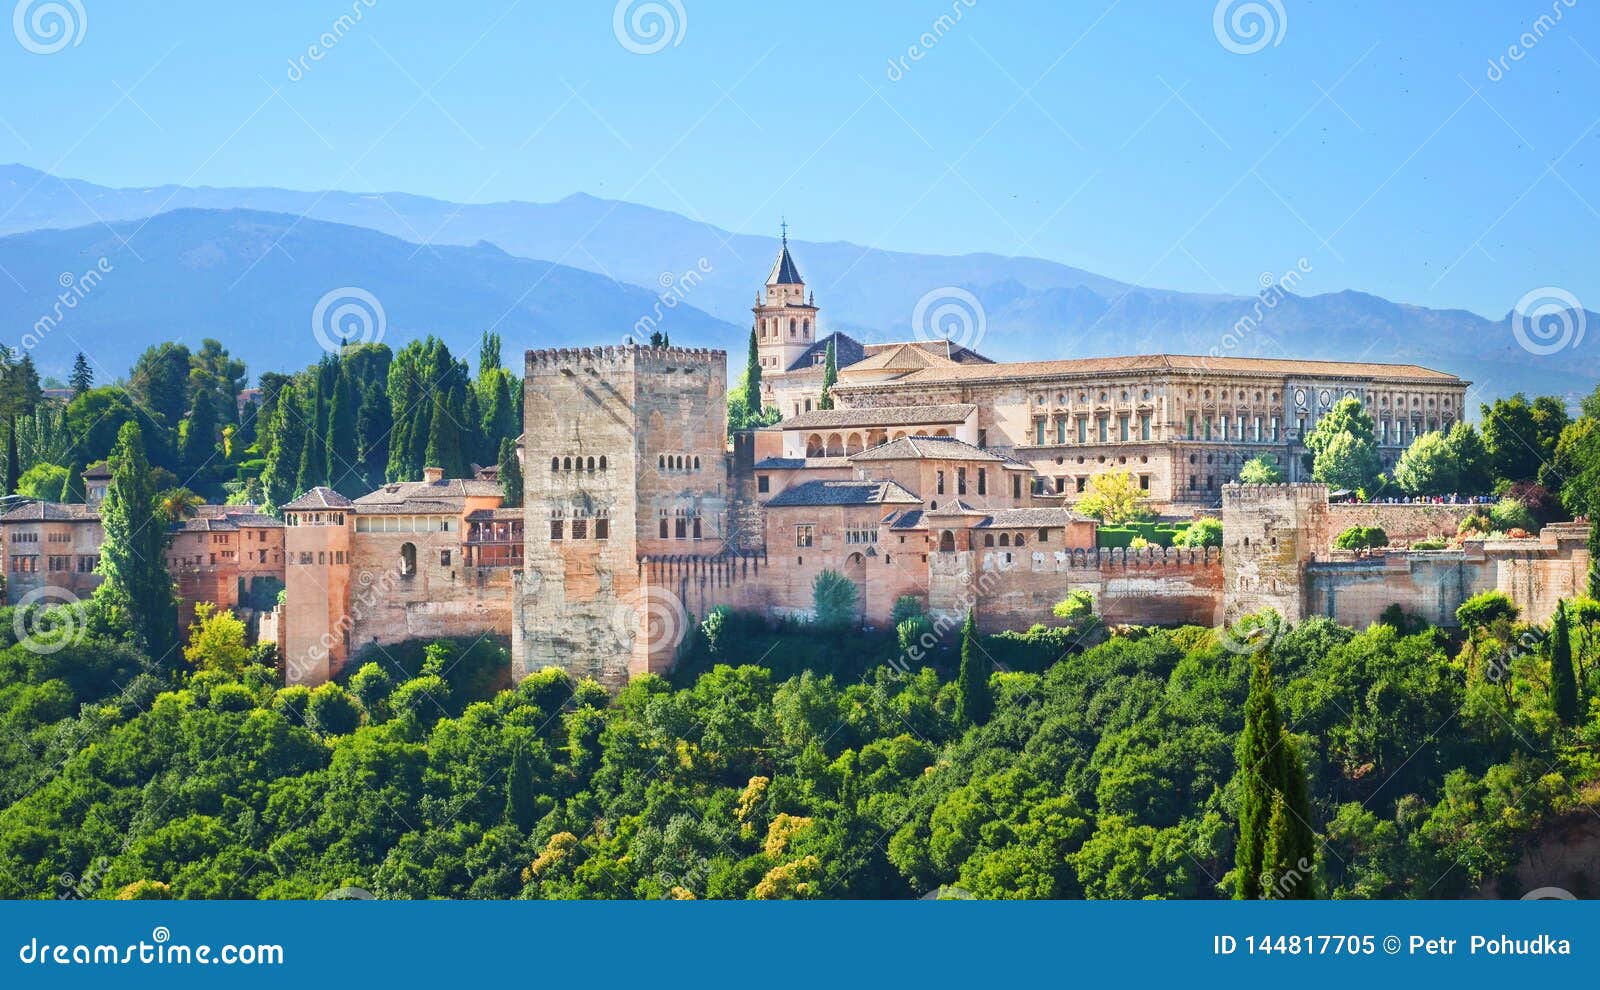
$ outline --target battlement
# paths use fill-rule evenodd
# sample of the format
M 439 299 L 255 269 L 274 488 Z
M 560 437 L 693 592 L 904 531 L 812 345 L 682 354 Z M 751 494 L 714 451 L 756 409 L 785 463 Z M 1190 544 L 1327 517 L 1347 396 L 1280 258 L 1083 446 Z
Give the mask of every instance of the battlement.
M 636 344 L 529 350 L 524 357 L 527 374 L 545 373 L 583 369 L 599 371 L 608 369 L 662 371 L 687 365 L 726 366 L 727 351 L 707 348 L 673 347 L 654 347 Z
M 1328 488 L 1325 484 L 1316 482 L 1290 482 L 1271 484 L 1248 484 L 1230 481 L 1222 486 L 1222 494 L 1225 502 L 1245 503 L 1288 499 L 1307 502 L 1318 501 L 1326 503 L 1328 496 Z

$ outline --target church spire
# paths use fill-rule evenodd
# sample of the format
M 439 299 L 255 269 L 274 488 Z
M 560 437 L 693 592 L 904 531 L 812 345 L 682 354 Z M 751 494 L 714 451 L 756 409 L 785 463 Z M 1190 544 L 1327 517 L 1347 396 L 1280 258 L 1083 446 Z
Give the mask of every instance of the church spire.
M 768 286 L 783 285 L 792 285 L 803 286 L 804 283 L 789 252 L 787 244 L 787 224 L 785 218 L 781 223 L 781 244 L 780 251 L 768 279 Z

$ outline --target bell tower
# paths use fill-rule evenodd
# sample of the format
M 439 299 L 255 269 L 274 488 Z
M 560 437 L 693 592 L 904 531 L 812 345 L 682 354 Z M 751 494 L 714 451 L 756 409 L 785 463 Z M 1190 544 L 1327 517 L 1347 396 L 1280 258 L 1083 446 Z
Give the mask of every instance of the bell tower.
M 761 364 L 764 402 L 773 400 L 773 387 L 816 339 L 818 310 L 809 294 L 787 247 L 787 225 L 785 221 L 782 225 L 781 247 L 768 278 L 764 295 L 758 294 L 753 311 L 759 358 Z

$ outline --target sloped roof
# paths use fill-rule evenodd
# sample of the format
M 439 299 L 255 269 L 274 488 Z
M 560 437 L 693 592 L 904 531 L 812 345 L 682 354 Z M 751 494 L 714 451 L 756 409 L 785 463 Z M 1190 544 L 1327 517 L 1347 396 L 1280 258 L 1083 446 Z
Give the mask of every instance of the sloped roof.
M 782 244 L 766 284 L 791 284 L 795 285 L 804 284 L 796 266 L 791 256 L 785 239 Z
M 824 365 L 818 361 L 818 356 L 825 354 L 827 345 L 830 340 L 835 342 L 835 354 L 836 366 L 841 370 L 849 365 L 860 361 L 864 356 L 863 344 L 846 334 L 835 331 L 816 340 L 785 369 L 786 373 L 800 372 L 814 367 L 820 372 Z
M 98 512 L 83 504 L 73 503 L 33 502 L 11 510 L 0 517 L 0 523 L 50 521 L 73 522 L 94 522 L 100 519 Z
M 1003 462 L 1004 458 L 952 437 L 935 437 L 918 435 L 905 437 L 871 448 L 850 457 L 851 462 L 921 459 L 981 461 L 988 462 Z
M 787 489 L 767 502 L 767 507 L 804 506 L 841 506 L 887 504 L 920 504 L 920 498 L 893 481 L 817 480 L 803 483 Z
M 864 346 L 865 353 L 869 358 L 887 351 L 902 347 L 918 348 L 932 355 L 960 364 L 974 363 L 993 364 L 993 360 L 965 346 L 944 338 L 938 338 L 931 340 L 916 340 L 893 342 L 869 343 Z
M 1162 372 L 1182 374 L 1231 374 L 1341 378 L 1364 378 L 1441 383 L 1460 382 L 1456 376 L 1415 365 L 1356 362 L 1156 354 L 1145 355 L 988 364 L 973 364 L 923 369 L 897 379 L 897 383 L 921 383 L 951 381 L 969 382 L 1013 378 L 1089 375 L 1144 372 Z
M 960 499 L 956 499 L 935 509 L 928 510 L 924 515 L 929 518 L 937 517 L 956 516 L 985 515 L 984 510 L 979 509 Z
M 334 509 L 350 508 L 353 504 L 351 500 L 334 490 L 323 486 L 316 486 L 282 507 L 283 510 L 312 510 L 329 508 Z
M 920 528 L 924 512 L 920 509 L 911 509 L 891 516 L 888 520 L 892 530 L 908 530 Z
M 1088 517 L 1074 513 L 1062 507 L 1026 507 L 995 510 L 982 522 L 978 524 L 978 528 L 1035 528 L 1051 526 L 1063 526 L 1072 522 L 1088 521 Z
M 807 429 L 855 427 L 872 427 L 958 423 L 964 422 L 978 407 L 973 404 L 945 404 L 920 406 L 888 406 L 845 409 L 815 410 L 798 414 L 775 424 L 778 429 Z
M 498 482 L 479 479 L 442 479 L 437 481 L 402 482 L 387 484 L 355 500 L 354 507 L 361 514 L 409 513 L 429 514 L 450 514 L 460 512 L 467 497 L 502 497 L 504 492 Z

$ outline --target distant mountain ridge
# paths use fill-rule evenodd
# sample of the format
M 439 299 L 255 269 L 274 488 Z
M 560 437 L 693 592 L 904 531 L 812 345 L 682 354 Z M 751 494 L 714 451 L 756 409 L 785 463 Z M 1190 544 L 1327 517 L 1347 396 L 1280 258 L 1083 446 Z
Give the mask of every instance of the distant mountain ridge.
M 822 328 L 845 330 L 865 340 L 903 339 L 935 332 L 912 324 L 920 301 L 941 290 L 960 289 L 977 299 L 983 317 L 965 325 L 965 342 L 1000 360 L 1099 356 L 1143 351 L 1408 362 L 1452 372 L 1475 381 L 1475 396 L 1485 398 L 1521 390 L 1577 396 L 1588 392 L 1600 374 L 1600 318 L 1593 313 L 1569 314 L 1594 329 L 1577 345 L 1538 355 L 1518 343 L 1510 315 L 1494 321 L 1466 311 L 1410 306 L 1352 290 L 1311 296 L 1274 294 L 1269 306 L 1256 296 L 1188 293 L 1134 286 L 1048 260 L 982 254 L 948 256 L 882 251 L 846 243 L 790 240 L 792 251 L 821 309 Z M 777 238 L 731 233 L 671 212 L 579 194 L 548 204 L 520 202 L 462 205 L 415 195 L 165 186 L 146 189 L 115 189 L 51 176 L 20 166 L 0 166 L 0 233 L 91 225 L 108 235 L 96 216 L 115 223 L 180 209 L 260 211 L 313 221 L 374 230 L 406 242 L 406 280 L 433 276 L 410 268 L 414 260 L 459 249 L 529 259 L 598 276 L 598 281 L 569 284 L 574 291 L 619 292 L 630 285 L 659 300 L 665 285 L 683 284 L 671 312 L 684 315 L 674 339 L 743 353 L 751 303 L 776 253 Z M 543 294 L 545 323 L 571 343 L 619 340 L 642 314 L 636 312 L 622 325 L 592 325 L 597 314 L 630 309 L 572 295 Z M 197 321 L 180 296 L 140 315 L 183 327 Z M 0 278 L 0 314 L 15 318 L 6 293 L 17 289 Z M 587 325 L 588 341 L 563 336 L 576 325 Z M 345 271 L 382 282 L 349 259 Z M 64 257 L 51 275 L 71 269 Z
M 690 306 L 663 307 L 657 294 L 578 269 L 512 256 L 492 245 L 422 247 L 368 229 L 256 211 L 181 209 L 148 219 L 0 236 L 0 266 L 11 278 L 0 277 L 0 324 L 6 344 L 28 350 L 43 373 L 64 376 L 78 350 L 88 354 L 102 383 L 124 374 L 146 346 L 168 339 L 195 345 L 204 337 L 220 338 L 255 373 L 302 368 L 345 339 L 383 339 L 395 347 L 428 334 L 439 336 L 457 356 L 471 358 L 485 329 L 501 332 L 510 362 L 525 348 L 619 343 L 644 320 L 677 339 L 730 339 L 739 330 Z

